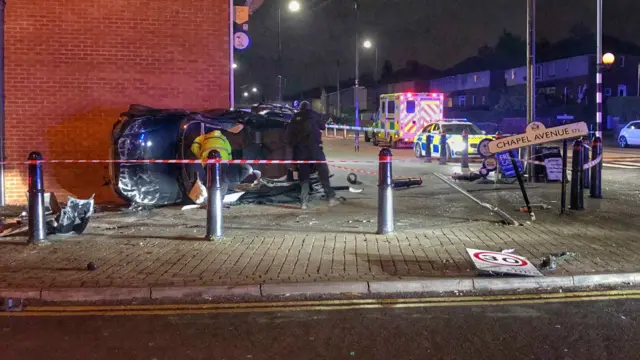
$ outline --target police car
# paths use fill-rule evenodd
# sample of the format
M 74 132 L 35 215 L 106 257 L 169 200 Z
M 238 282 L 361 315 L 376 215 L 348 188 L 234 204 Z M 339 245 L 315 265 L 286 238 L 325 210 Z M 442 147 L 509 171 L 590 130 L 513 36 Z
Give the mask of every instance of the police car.
M 463 131 L 468 132 L 468 152 L 470 156 L 477 155 L 477 151 L 478 143 L 484 139 L 495 139 L 495 136 L 488 135 L 473 124 L 469 122 L 456 120 L 457 121 L 441 121 L 431 123 L 425 126 L 419 134 L 417 134 L 414 140 L 414 150 L 416 157 L 424 157 L 426 153 L 427 136 L 431 136 L 431 154 L 435 157 L 439 156 L 440 152 L 440 148 L 441 134 L 446 134 L 447 154 L 448 159 L 462 156 L 464 145 L 462 138 Z

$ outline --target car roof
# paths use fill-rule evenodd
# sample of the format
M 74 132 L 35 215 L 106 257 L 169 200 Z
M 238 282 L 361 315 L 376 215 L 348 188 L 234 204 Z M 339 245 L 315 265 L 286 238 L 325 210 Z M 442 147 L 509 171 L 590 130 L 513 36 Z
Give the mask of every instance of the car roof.
M 445 125 L 451 125 L 468 124 L 473 125 L 473 124 L 469 122 L 457 121 L 441 121 L 437 122 L 433 122 L 435 123 Z

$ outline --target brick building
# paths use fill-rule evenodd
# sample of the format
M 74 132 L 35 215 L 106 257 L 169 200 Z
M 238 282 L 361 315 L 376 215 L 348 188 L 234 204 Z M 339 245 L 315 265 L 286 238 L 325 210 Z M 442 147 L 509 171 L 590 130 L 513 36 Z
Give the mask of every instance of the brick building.
M 200 109 L 229 106 L 229 0 L 150 1 L 132 0 L 102 1 L 98 0 L 8 0 L 5 9 L 5 152 L 8 161 L 26 160 L 29 151 L 40 151 L 46 159 L 108 159 L 111 128 L 121 112 L 126 111 L 130 103 L 138 103 L 156 107 Z M 105 181 L 108 177 L 108 165 L 65 165 L 45 164 L 45 184 L 47 191 L 55 191 L 62 200 L 67 195 L 86 197 L 94 193 L 99 203 L 117 199 Z M 5 170 L 6 203 L 25 203 L 26 166 L 8 165 Z

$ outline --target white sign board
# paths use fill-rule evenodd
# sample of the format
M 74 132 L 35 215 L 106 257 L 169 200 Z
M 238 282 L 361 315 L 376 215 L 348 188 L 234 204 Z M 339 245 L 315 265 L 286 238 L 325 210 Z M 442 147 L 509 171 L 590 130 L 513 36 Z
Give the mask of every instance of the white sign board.
M 537 277 L 544 276 L 536 267 L 529 262 L 526 258 L 511 254 L 473 249 L 466 248 L 467 251 L 475 266 L 479 271 L 503 274 L 507 274 Z
M 524 134 L 516 135 L 494 140 L 488 144 L 489 150 L 492 154 L 522 147 L 538 144 L 576 137 L 583 136 L 588 134 L 588 128 L 585 122 L 574 123 L 547 129 L 541 122 L 533 122 L 527 126 Z
M 234 35 L 234 47 L 239 50 L 243 50 L 246 49 L 249 45 L 250 40 L 247 34 L 243 32 L 236 32 Z
M 544 160 L 545 167 L 546 169 L 547 179 L 551 181 L 560 181 L 562 178 L 562 158 L 556 158 L 549 158 Z

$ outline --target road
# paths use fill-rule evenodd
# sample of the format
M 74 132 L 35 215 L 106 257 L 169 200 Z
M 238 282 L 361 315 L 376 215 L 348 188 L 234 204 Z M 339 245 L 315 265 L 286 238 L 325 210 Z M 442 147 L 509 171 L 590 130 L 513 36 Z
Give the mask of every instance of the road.
M 0 350 L 2 360 L 55 359 L 227 359 L 306 359 L 492 359 L 637 359 L 640 348 L 640 300 L 614 300 L 538 303 L 526 300 L 517 300 L 510 303 L 487 301 L 480 305 L 470 303 L 458 304 L 426 303 L 404 308 L 363 308 L 356 306 L 348 310 L 333 310 L 292 307 L 280 309 L 257 309 L 236 308 L 187 314 L 172 310 L 156 311 L 156 315 L 137 315 L 120 311 L 117 316 L 94 315 L 14 317 L 0 317 Z

